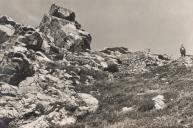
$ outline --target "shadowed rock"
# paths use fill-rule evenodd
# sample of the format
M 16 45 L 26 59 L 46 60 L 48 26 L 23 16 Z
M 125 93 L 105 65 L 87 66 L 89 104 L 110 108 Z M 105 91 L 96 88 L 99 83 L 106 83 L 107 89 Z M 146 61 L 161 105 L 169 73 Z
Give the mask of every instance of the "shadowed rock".
M 53 16 L 67 20 L 71 21 L 72 22 L 76 21 L 75 20 L 75 13 L 72 11 L 68 9 L 62 7 L 56 6 L 58 5 L 53 4 L 50 9 L 49 14 L 49 15 Z

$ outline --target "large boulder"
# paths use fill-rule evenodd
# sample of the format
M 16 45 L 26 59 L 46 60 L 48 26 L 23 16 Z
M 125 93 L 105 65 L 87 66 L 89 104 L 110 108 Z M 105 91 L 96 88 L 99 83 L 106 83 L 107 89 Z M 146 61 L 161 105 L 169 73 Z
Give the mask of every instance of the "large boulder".
M 13 35 L 15 31 L 14 27 L 13 27 L 10 25 L 0 25 L 0 44 L 8 40 L 10 36 L 12 36 Z
M 1 77 L 0 82 L 6 82 L 13 85 L 18 85 L 19 83 L 20 82 L 26 78 L 26 77 L 31 76 L 33 75 L 35 71 L 34 70 L 34 66 L 33 66 L 31 61 L 24 53 L 20 52 L 15 52 L 11 50 L 10 51 L 9 53 L 4 55 L 4 58 L 0 64 L 0 75 L 2 78 Z M 6 76 L 4 79 L 3 76 Z
M 76 21 L 75 20 L 75 13 L 72 11 L 68 9 L 62 7 L 56 6 L 58 5 L 53 4 L 50 9 L 49 14 L 49 15 L 53 16 L 67 20 L 71 21 L 72 22 Z
M 78 27 L 77 28 L 77 23 L 75 20 L 75 13 L 67 9 L 54 5 L 52 5 L 50 10 L 49 15 L 44 15 L 39 27 L 41 32 L 43 32 L 50 40 L 56 47 L 63 48 L 73 52 L 80 52 L 90 50 L 91 36 L 91 35 Z
M 81 98 L 86 104 L 86 106 L 83 106 L 82 109 L 89 112 L 94 112 L 98 109 L 99 105 L 99 102 L 96 98 L 89 94 L 83 93 L 78 93 L 78 94 Z
M 17 107 L 15 106 L 19 106 L 19 102 L 17 105 L 17 102 L 18 88 L 16 87 L 3 82 L 1 82 L 0 85 L 0 94 L 1 98 L 0 105 L 0 120 L 1 120 L 0 123 L 2 123 L 1 121 L 4 121 L 14 119 L 19 116 L 19 112 L 17 111 Z
M 8 41 L 8 40 L 15 32 L 15 27 L 16 23 L 10 18 L 5 16 L 1 16 L 3 17 L 0 17 L 0 44 L 4 43 L 4 42 Z
M 21 36 L 18 40 L 23 43 L 27 45 L 25 46 L 29 49 L 33 49 L 35 51 L 40 51 L 42 47 L 43 42 L 43 38 L 42 38 L 40 33 L 36 32 L 34 32 L 30 34 L 25 35 L 27 36 L 22 37 Z

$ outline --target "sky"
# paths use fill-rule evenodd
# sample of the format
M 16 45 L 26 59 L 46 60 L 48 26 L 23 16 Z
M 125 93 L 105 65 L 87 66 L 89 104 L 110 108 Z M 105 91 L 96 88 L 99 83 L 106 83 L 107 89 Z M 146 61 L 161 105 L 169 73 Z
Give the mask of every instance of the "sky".
M 174 57 L 179 56 L 179 46 L 183 43 L 187 50 L 187 54 L 193 54 L 193 0 L 0 0 L 0 15 L 7 15 L 11 17 L 18 22 L 34 26 L 38 26 L 44 14 L 47 13 L 52 3 L 55 3 L 59 5 L 72 10 L 75 11 L 77 20 L 79 21 L 83 28 L 91 34 L 93 38 L 92 43 L 92 49 L 97 50 L 107 47 L 123 46 L 133 51 L 143 50 L 149 48 L 154 53 L 165 53 L 169 55 Z

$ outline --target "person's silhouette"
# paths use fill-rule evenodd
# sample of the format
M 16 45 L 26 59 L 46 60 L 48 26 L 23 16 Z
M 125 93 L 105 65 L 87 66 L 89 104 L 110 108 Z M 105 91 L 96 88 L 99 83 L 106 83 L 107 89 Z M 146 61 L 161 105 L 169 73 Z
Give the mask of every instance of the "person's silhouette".
M 185 57 L 186 55 L 186 50 L 183 45 L 182 43 L 180 49 L 181 57 Z

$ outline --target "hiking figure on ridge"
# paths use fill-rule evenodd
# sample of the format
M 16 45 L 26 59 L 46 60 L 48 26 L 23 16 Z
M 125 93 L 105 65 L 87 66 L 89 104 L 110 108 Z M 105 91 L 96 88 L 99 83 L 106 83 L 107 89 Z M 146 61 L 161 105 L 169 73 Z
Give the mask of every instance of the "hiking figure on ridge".
M 181 44 L 180 53 L 181 53 L 181 57 L 185 57 L 186 55 L 186 50 L 183 45 L 184 44 Z

